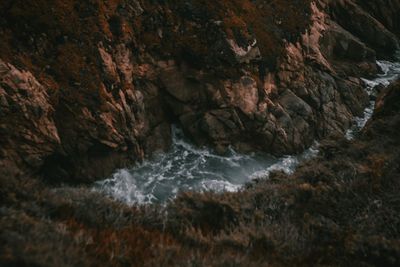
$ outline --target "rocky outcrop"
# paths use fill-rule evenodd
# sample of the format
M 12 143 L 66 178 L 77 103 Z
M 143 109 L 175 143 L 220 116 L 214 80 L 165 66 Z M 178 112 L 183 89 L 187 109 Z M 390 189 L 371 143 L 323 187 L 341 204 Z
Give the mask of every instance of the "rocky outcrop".
M 209 258 L 200 259 L 201 264 L 215 266 L 232 260 L 232 255 L 244 255 L 236 260 L 237 266 L 252 266 L 253 261 L 258 263 L 253 266 L 261 265 L 282 266 L 312 266 L 316 261 L 329 265 L 342 266 L 346 265 L 369 266 L 383 265 L 396 267 L 400 262 L 400 235 L 398 229 L 400 221 L 400 207 L 397 193 L 400 186 L 399 174 L 400 142 L 398 131 L 400 124 L 400 80 L 392 84 L 379 95 L 373 117 L 355 139 L 350 141 L 342 136 L 332 136 L 321 143 L 320 151 L 317 157 L 302 163 L 292 176 L 279 172 L 272 173 L 268 179 L 259 179 L 248 185 L 246 189 L 237 193 L 214 194 L 186 193 L 177 198 L 168 208 L 170 229 L 184 245 L 188 239 L 191 245 L 196 244 L 211 253 L 215 248 L 223 248 L 223 254 L 219 251 Z M 188 228 L 193 230 L 179 230 Z
M 336 136 L 322 142 L 318 156 L 301 164 L 295 173 L 289 176 L 281 172 L 273 172 L 268 179 L 258 179 L 239 192 L 233 193 L 183 193 L 164 207 L 131 208 L 86 188 L 61 187 L 55 188 L 37 179 L 0 177 L 0 266 L 193 266 L 274 266 L 313 266 L 317 262 L 329 266 L 398 266 L 400 262 L 400 200 L 398 194 L 400 187 L 400 140 L 398 132 L 400 128 L 400 82 L 396 82 L 379 95 L 374 115 L 364 130 L 351 141 L 342 136 Z
M 181 86 L 166 84 L 167 91 L 171 92 L 171 87 L 187 97 L 172 95 L 175 99 L 169 101 L 184 130 L 200 145 L 211 144 L 221 149 L 231 144 L 240 150 L 262 150 L 278 154 L 299 152 L 311 144 L 316 137 L 335 132 L 343 132 L 349 125 L 354 115 L 361 113 L 368 100 L 362 88 L 362 83 L 355 78 L 343 78 L 347 76 L 371 75 L 376 73 L 375 52 L 357 38 L 330 19 L 328 15 L 321 11 L 322 7 L 312 3 L 311 8 L 310 26 L 296 43 L 284 42 L 282 55 L 278 57 L 275 69 L 266 71 L 264 77 L 259 77 L 262 71 L 255 73 L 243 66 L 244 74 L 240 74 L 238 80 L 224 79 L 201 75 L 193 75 L 186 73 L 187 69 L 180 69 L 197 87 L 181 82 Z M 259 59 L 254 58 L 261 67 L 263 67 Z M 209 96 L 204 99 L 198 96 Z
M 0 176 L 16 176 L 23 165 L 27 165 L 33 169 L 40 168 L 43 164 L 44 158 L 52 154 L 61 142 L 59 137 L 57 128 L 53 119 L 54 111 L 53 107 L 49 104 L 49 97 L 44 86 L 40 84 L 30 72 L 20 71 L 13 66 L 0 60 L 0 132 L 2 137 L 0 141 L 0 152 L 2 160 L 0 163 Z
M 23 99 L 13 121 L 5 116 L 1 121 L 3 146 L 0 160 L 3 164 L 5 173 L 36 173 L 53 181 L 90 182 L 108 175 L 116 168 L 138 161 L 159 151 L 167 149 L 171 141 L 170 126 L 178 123 L 190 138 L 199 145 L 213 146 L 222 153 L 230 146 L 242 151 L 260 150 L 276 154 L 299 153 L 317 138 L 336 133 L 342 133 L 350 126 L 353 116 L 361 114 L 368 100 L 359 77 L 377 74 L 378 69 L 375 63 L 376 56 L 387 56 L 397 48 L 398 42 L 395 36 L 398 31 L 396 14 L 383 8 L 371 12 L 373 4 L 362 4 L 357 1 L 246 1 L 223 1 L 212 3 L 196 0 L 183 2 L 122 0 L 112 1 L 56 1 L 50 4 L 43 0 L 27 1 L 7 1 L 0 3 L 0 57 L 5 68 L 12 69 L 12 75 L 29 76 L 34 83 L 27 82 L 10 84 L 7 80 L 10 75 L 3 71 L 1 88 L 2 110 L 11 114 L 7 108 L 8 98 Z M 39 106 L 44 110 L 35 115 L 22 106 Z M 31 138 L 21 136 L 25 130 Z M 397 7 L 396 0 L 390 6 Z
M 384 1 L 374 0 L 368 1 L 356 0 L 356 4 L 361 6 L 362 8 L 373 16 L 389 30 L 394 33 L 398 36 L 400 33 L 400 18 L 395 14 L 398 14 L 400 10 L 400 3 L 397 1 L 388 0 Z
M 379 53 L 380 56 L 390 57 L 399 47 L 399 43 L 395 34 L 389 31 L 386 27 L 392 30 L 396 30 L 398 34 L 398 27 L 397 16 L 390 16 L 400 11 L 400 7 L 398 1 L 369 1 L 369 3 L 358 1 L 347 0 L 345 1 L 333 1 L 332 5 L 334 17 L 344 27 L 350 31 Z M 364 10 L 363 6 L 367 8 L 368 11 Z M 386 15 L 379 15 L 377 15 L 382 13 Z
M 375 63 L 376 58 L 389 57 L 397 45 L 399 4 L 398 0 L 264 1 L 231 0 L 227 1 L 144 1 L 134 0 L 92 1 L 1 0 L 0 5 L 0 266 L 311 266 L 316 264 L 334 266 L 400 266 L 400 182 L 399 178 L 400 146 L 400 82 L 395 82 L 387 88 L 377 87 L 375 113 L 364 129 L 350 141 L 342 135 L 355 115 L 361 114 L 368 101 L 360 76 L 375 75 L 379 70 Z M 279 154 L 301 151 L 316 138 L 332 136 L 321 142 L 318 156 L 301 164 L 293 175 L 273 171 L 268 179 L 257 179 L 237 193 L 183 193 L 165 206 L 129 207 L 85 187 L 53 186 L 50 182 L 83 183 L 102 178 L 117 168 L 168 148 L 171 143 L 171 124 L 179 124 L 197 145 L 212 145 L 222 153 L 230 145 L 244 151 L 259 150 Z

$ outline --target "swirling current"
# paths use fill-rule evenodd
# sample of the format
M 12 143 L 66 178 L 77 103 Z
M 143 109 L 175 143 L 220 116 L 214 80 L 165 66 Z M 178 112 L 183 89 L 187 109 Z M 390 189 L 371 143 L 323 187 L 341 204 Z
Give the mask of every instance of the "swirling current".
M 178 128 L 173 128 L 173 144 L 168 152 L 161 154 L 131 168 L 118 170 L 110 178 L 96 183 L 94 189 L 100 191 L 128 204 L 139 204 L 162 203 L 174 198 L 180 191 L 196 191 L 200 192 L 209 191 L 219 192 L 240 190 L 245 184 L 255 178 L 267 177 L 272 170 L 281 170 L 287 173 L 292 173 L 300 162 L 314 156 L 318 153 L 318 143 L 299 155 L 291 155 L 277 158 L 267 154 L 244 154 L 238 153 L 231 149 L 226 155 L 222 156 L 215 153 L 210 149 L 196 147 L 189 142 Z M 400 75 L 400 62 L 377 61 L 383 73 L 371 80 L 363 79 L 368 94 L 373 94 L 374 87 L 380 84 L 387 85 L 393 80 Z M 347 139 L 352 139 L 357 132 L 361 130 L 372 115 L 375 102 L 371 100 L 370 105 L 365 109 L 364 116 L 355 118 L 353 126 L 346 133 Z

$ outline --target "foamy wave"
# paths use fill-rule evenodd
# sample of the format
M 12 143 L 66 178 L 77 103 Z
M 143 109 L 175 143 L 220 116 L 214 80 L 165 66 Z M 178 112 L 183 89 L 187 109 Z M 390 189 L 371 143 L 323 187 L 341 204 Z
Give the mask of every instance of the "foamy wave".
M 371 80 L 367 79 L 362 79 L 366 86 L 366 90 L 369 95 L 374 94 L 374 87 L 380 85 L 387 86 L 393 81 L 399 77 L 400 73 L 400 62 L 378 61 L 377 63 L 382 70 L 383 73 L 379 75 L 374 79 Z M 352 127 L 347 131 L 345 136 L 349 140 L 353 140 L 355 133 L 356 133 L 363 129 L 367 122 L 372 116 L 374 111 L 375 101 L 370 101 L 369 105 L 364 111 L 363 116 L 354 118 L 354 123 Z M 398 56 L 400 60 L 400 55 L 398 55 Z
M 105 193 L 119 200 L 132 205 L 136 204 L 165 203 L 168 199 L 172 199 L 181 191 L 192 191 L 203 192 L 207 191 L 220 192 L 234 192 L 240 190 L 245 184 L 253 179 L 262 178 L 267 178 L 272 171 L 280 170 L 289 174 L 294 172 L 299 163 L 314 156 L 318 153 L 318 142 L 302 154 L 295 156 L 285 156 L 281 158 L 276 158 L 269 155 L 252 154 L 248 155 L 238 153 L 231 149 L 228 154 L 224 156 L 218 155 L 211 150 L 198 148 L 189 143 L 179 129 L 173 128 L 173 144 L 169 152 L 162 154 L 135 167 L 118 171 L 110 178 L 95 185 L 95 189 Z M 379 84 L 387 85 L 400 74 L 400 64 L 383 61 L 378 62 L 384 73 L 372 81 L 364 79 L 369 94 L 373 91 L 373 87 Z M 347 138 L 353 138 L 354 133 L 362 129 L 367 121 L 372 115 L 375 102 L 371 102 L 361 118 L 355 118 L 354 125 L 346 134 Z
M 219 192 L 234 192 L 240 190 L 247 182 L 256 177 L 266 178 L 272 170 L 282 170 L 288 173 L 293 172 L 298 163 L 309 155 L 315 154 L 316 150 L 312 148 L 298 156 L 289 156 L 278 158 L 268 155 L 253 154 L 247 155 L 238 153 L 231 149 L 226 156 L 218 155 L 209 149 L 198 149 L 186 141 L 181 131 L 175 128 L 173 132 L 173 144 L 171 150 L 130 169 L 119 170 L 110 178 L 95 185 L 95 189 L 105 193 L 119 200 L 132 205 L 137 204 L 162 203 L 173 198 L 181 191 L 191 191 L 204 192 L 208 191 Z

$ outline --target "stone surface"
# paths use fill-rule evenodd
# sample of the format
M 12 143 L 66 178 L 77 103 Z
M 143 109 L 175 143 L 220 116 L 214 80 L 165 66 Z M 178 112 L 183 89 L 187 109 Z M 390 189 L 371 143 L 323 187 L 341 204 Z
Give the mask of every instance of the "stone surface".
M 376 57 L 389 56 L 397 48 L 398 20 L 394 12 L 398 7 L 397 1 L 374 0 L 364 4 L 359 1 L 272 1 L 229 1 L 207 2 L 195 0 L 189 2 L 141 1 L 55 1 L 53 5 L 46 5 L 39 1 L 6 1 L 0 3 L 0 57 L 3 62 L 0 71 L 2 77 L 17 77 L 22 83 L 4 79 L 0 96 L 2 120 L 1 129 L 3 143 L 0 161 L 14 173 L 23 172 L 40 174 L 51 181 L 91 182 L 109 175 L 116 168 L 131 164 L 168 148 L 171 141 L 171 125 L 178 124 L 193 142 L 199 145 L 213 146 L 222 152 L 229 146 L 244 151 L 262 151 L 278 155 L 301 152 L 315 140 L 331 134 L 343 134 L 355 115 L 360 115 L 369 100 L 358 77 L 377 74 Z M 383 8 L 384 4 L 390 6 L 391 10 Z M 16 117 L 9 120 L 11 112 Z
M 376 49 L 376 50 L 380 56 L 392 56 L 395 51 L 399 48 L 399 43 L 397 38 L 394 33 L 390 32 L 382 23 L 387 23 L 386 18 L 380 21 L 374 17 L 354 1 L 350 0 L 346 0 L 344 1 L 334 1 L 333 8 L 334 6 L 334 16 L 340 24 L 362 40 L 372 48 Z M 392 11 L 387 11 L 387 15 L 390 17 Z M 387 5 L 387 3 L 380 3 L 380 5 Z M 397 3 L 397 8 L 394 10 L 400 10 Z M 377 3 L 377 1 L 369 1 L 373 2 Z
M 12 65 L 0 60 L 0 131 L 1 135 L 0 142 L 0 160 L 2 164 L 0 171 L 0 176 L 12 176 L 17 175 L 26 167 L 34 169 L 40 168 L 43 164 L 45 158 L 54 153 L 61 143 L 56 125 L 53 119 L 54 110 L 49 101 L 49 97 L 44 86 L 37 81 L 33 75 L 29 72 L 17 69 Z

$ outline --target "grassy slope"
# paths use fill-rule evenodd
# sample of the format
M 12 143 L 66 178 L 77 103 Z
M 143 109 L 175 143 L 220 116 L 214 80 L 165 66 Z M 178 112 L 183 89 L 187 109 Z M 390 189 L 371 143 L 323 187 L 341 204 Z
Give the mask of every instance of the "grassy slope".
M 2 266 L 54 266 L 83 265 L 130 266 L 258 266 L 269 263 L 275 266 L 286 265 L 316 265 L 398 266 L 400 259 L 400 199 L 398 195 L 400 187 L 400 139 L 397 134 L 400 127 L 400 81 L 388 88 L 378 102 L 378 107 L 372 121 L 356 140 L 351 142 L 339 137 L 323 143 L 320 156 L 301 165 L 297 172 L 291 177 L 277 172 L 268 180 L 261 180 L 239 193 L 218 195 L 208 194 L 186 194 L 181 196 L 164 210 L 157 207 L 132 208 L 116 203 L 86 189 L 62 188 L 50 188 L 39 181 L 30 179 L 20 180 L 0 179 L 0 192 L 2 207 L 0 211 L 0 262 Z
M 212 195 L 190 194 L 183 195 L 161 212 L 158 207 L 132 208 L 116 203 L 85 188 L 53 188 L 36 179 L 0 177 L 0 266 L 172 266 L 216 265 L 227 266 L 293 265 L 327 264 L 332 265 L 399 265 L 400 247 L 399 151 L 400 143 L 397 131 L 400 127 L 400 84 L 396 84 L 388 91 L 386 103 L 358 139 L 351 143 L 339 137 L 323 143 L 320 157 L 303 164 L 292 177 L 277 172 L 267 181 L 262 180 L 237 194 Z M 22 68 L 32 71 L 42 83 L 48 85 L 55 102 L 70 102 L 97 103 L 101 97 L 97 89 L 101 74 L 96 47 L 92 45 L 107 38 L 117 42 L 126 37 L 141 40 L 155 55 L 163 51 L 183 60 L 188 52 L 213 63 L 212 58 L 206 58 L 208 43 L 194 44 L 192 34 L 198 31 L 190 26 L 197 17 L 184 19 L 188 32 L 185 36 L 175 35 L 164 42 L 175 43 L 176 47 L 164 46 L 157 37 L 157 27 L 150 22 L 166 14 L 148 13 L 128 22 L 127 31 L 119 37 L 110 28 L 108 19 L 115 15 L 119 1 L 73 1 L 58 1 L 51 7 L 46 0 L 28 1 L 1 1 L 0 11 L 8 11 L 0 16 L 2 42 L 0 42 L 1 57 Z M 219 6 L 209 6 L 209 1 L 191 1 L 203 10 L 201 14 L 222 20 L 228 37 L 247 34 L 252 31 L 259 41 L 265 60 L 274 62 L 279 53 L 281 39 L 301 32 L 307 25 L 307 11 L 299 9 L 308 1 L 290 1 L 294 6 L 288 6 L 285 1 L 268 1 L 268 5 L 261 8 L 248 1 L 218 1 Z M 173 24 L 182 20 L 181 15 L 187 14 L 186 8 L 170 1 L 175 8 L 169 21 Z M 78 90 L 73 83 L 81 80 L 88 90 Z M 146 10 L 154 10 L 154 1 L 146 1 Z M 33 35 L 35 43 L 28 42 Z M 98 11 L 90 10 L 97 5 Z M 41 35 L 44 28 L 46 36 Z

